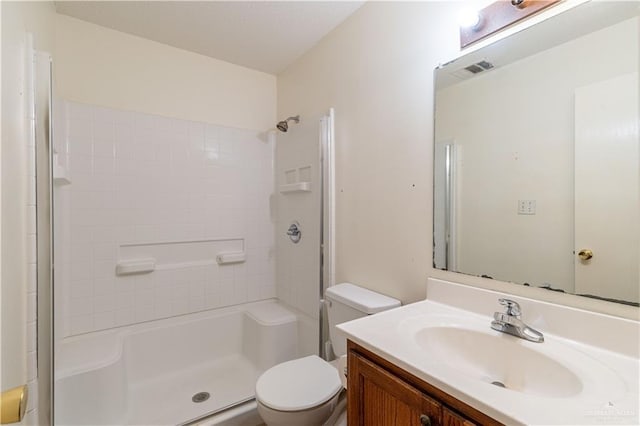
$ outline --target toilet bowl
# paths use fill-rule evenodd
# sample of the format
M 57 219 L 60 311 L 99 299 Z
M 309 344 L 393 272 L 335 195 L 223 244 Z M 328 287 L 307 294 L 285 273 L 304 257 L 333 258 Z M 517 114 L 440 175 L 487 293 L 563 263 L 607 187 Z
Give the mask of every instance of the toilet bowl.
M 400 306 L 400 301 L 348 283 L 331 286 L 326 292 L 327 308 L 330 340 L 334 354 L 339 358 L 330 363 L 315 355 L 308 356 L 279 364 L 267 370 L 261 375 L 256 384 L 256 398 L 259 414 L 268 426 L 322 426 L 331 418 L 345 417 L 334 412 L 338 406 L 343 411 L 345 407 L 344 396 L 340 397 L 346 385 L 344 370 L 346 363 L 346 339 L 336 334 L 335 325 L 351 320 Z
M 336 407 L 343 385 L 336 368 L 315 355 L 306 357 L 282 363 L 266 371 L 258 380 L 256 386 L 256 398 L 258 405 L 258 412 L 267 425 L 296 425 L 321 426 L 329 417 Z

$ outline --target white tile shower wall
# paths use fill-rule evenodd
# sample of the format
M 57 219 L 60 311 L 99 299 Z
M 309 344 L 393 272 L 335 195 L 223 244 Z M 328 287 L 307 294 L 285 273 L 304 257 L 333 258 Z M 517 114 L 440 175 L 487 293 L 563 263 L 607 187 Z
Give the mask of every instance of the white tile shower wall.
M 69 102 L 60 102 L 65 111 L 61 116 L 64 140 L 56 142 L 56 146 L 68 146 L 68 162 L 71 184 L 57 188 L 56 216 L 60 218 L 60 240 L 57 265 L 61 270 L 58 276 L 62 334 L 66 336 L 267 298 L 275 297 L 274 220 L 271 213 L 271 201 L 273 193 L 273 147 L 266 136 L 257 131 L 236 129 L 133 112 L 128 112 Z M 124 244 L 156 244 L 210 240 L 223 237 L 243 237 L 248 260 L 242 264 L 217 266 L 214 251 L 205 262 L 201 257 L 188 262 L 181 255 L 179 262 L 169 261 L 150 274 L 116 276 L 115 268 Z
M 277 134 L 276 171 L 278 185 L 289 183 L 287 179 L 287 171 L 295 170 L 296 181 L 311 181 L 311 191 L 298 193 L 278 193 L 277 198 L 278 214 L 276 243 L 278 255 L 276 273 L 277 290 L 279 299 L 301 311 L 312 318 L 317 319 L 319 310 L 320 234 L 320 216 L 321 206 L 320 202 L 319 167 L 319 117 L 308 116 L 300 123 L 291 127 L 287 133 Z M 303 236 L 298 244 L 293 244 L 285 232 L 293 221 L 298 222 Z M 301 176 L 301 168 L 306 176 Z

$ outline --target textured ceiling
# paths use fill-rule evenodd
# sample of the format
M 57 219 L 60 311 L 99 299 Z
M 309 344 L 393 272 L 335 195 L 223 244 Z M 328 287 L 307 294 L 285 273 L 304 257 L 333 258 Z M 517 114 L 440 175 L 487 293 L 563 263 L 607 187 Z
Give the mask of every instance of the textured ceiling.
M 177 1 L 56 1 L 57 12 L 113 29 L 236 64 L 277 75 L 362 5 L 363 1 L 213 1 L 206 2 Z

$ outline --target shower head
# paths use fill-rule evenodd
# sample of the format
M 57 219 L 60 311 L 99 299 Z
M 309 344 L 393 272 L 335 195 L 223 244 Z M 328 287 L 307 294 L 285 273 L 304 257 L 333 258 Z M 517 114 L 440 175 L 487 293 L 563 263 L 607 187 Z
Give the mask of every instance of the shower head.
M 283 132 L 287 132 L 288 130 L 288 122 L 290 121 L 294 121 L 295 123 L 299 123 L 300 119 L 299 115 L 295 116 L 289 117 L 287 119 L 282 121 L 278 122 L 276 126 L 279 131 Z

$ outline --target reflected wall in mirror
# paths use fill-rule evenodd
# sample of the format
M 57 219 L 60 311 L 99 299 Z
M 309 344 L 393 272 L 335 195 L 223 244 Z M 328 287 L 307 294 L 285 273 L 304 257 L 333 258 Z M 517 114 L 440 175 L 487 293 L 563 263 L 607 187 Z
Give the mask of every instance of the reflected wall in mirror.
M 436 69 L 434 196 L 434 267 L 441 269 L 635 305 L 640 301 L 640 213 L 639 86 L 638 81 L 640 18 L 640 2 L 587 2 Z

